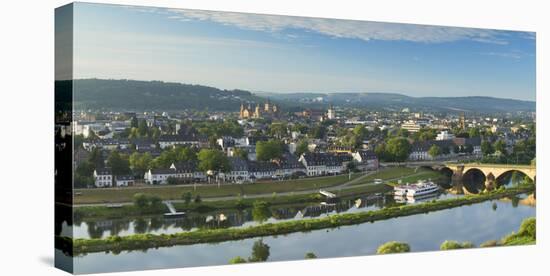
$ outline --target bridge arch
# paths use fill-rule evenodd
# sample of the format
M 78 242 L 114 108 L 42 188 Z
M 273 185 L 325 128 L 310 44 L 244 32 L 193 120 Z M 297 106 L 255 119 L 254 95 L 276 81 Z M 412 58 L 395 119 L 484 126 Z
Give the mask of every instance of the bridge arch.
M 487 178 L 486 174 L 482 170 L 478 168 L 469 168 L 463 172 L 462 177 L 463 187 L 468 193 L 477 194 L 486 189 L 485 185 Z
M 498 186 L 505 185 L 505 186 L 509 184 L 509 182 L 517 183 L 522 181 L 526 178 L 530 179 L 529 180 L 534 182 L 535 179 L 531 177 L 524 171 L 520 169 L 509 169 L 511 170 L 506 170 L 501 172 L 496 176 L 495 181 L 497 185 Z

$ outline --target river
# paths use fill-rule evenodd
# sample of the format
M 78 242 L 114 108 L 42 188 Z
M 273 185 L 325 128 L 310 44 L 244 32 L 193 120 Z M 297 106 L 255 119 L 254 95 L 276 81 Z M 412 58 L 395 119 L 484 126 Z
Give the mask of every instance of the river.
M 533 206 L 519 204 L 515 201 L 486 201 L 485 202 L 469 206 L 465 206 L 429 213 L 331 229 L 319 230 L 304 233 L 300 232 L 286 235 L 263 237 L 262 241 L 270 247 L 268 261 L 278 261 L 303 259 L 306 252 L 312 252 L 320 258 L 368 255 L 375 254 L 377 247 L 386 242 L 395 240 L 409 243 L 413 252 L 437 250 L 444 240 L 470 241 L 477 245 L 487 240 L 498 239 L 517 229 L 524 218 L 535 216 L 537 209 Z M 208 244 L 185 245 L 138 251 L 114 253 L 91 253 L 74 258 L 75 273 L 88 273 L 154 269 L 227 264 L 230 259 L 239 256 L 245 258 L 250 257 L 253 245 L 259 238 Z M 193 225 L 174 224 L 160 223 L 161 227 L 153 227 L 150 232 L 142 226 L 140 232 L 159 233 L 170 233 L 180 231 L 193 231 Z M 352 201 L 345 203 L 350 207 L 340 212 L 362 211 L 380 207 L 388 203 L 386 198 L 382 202 L 372 199 L 374 203 L 370 205 L 363 203 L 357 208 Z M 136 232 L 136 221 L 128 221 L 122 229 L 114 230 L 101 230 L 101 236 L 105 237 L 111 234 L 124 235 Z M 75 236 L 89 237 L 88 224 L 83 222 L 79 226 L 75 226 Z M 257 223 L 243 218 L 241 225 L 228 225 L 224 227 L 241 227 Z M 150 225 L 155 218 L 147 218 L 145 224 Z M 270 218 L 271 221 L 277 220 L 294 219 L 295 218 Z M 441 197 L 454 196 L 446 194 Z

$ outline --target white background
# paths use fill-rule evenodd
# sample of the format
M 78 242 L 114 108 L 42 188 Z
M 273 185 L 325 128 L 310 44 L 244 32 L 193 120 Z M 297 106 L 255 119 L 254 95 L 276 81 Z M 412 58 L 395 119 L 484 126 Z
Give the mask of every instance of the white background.
M 388 256 L 375 256 L 302 261 L 133 272 L 123 275 L 218 275 L 222 273 L 238 273 L 242 275 L 331 275 L 349 273 L 360 275 L 388 274 L 427 275 L 516 275 L 535 272 L 536 276 L 549 271 L 549 227 L 546 219 L 548 174 L 548 142 L 550 137 L 547 130 L 550 105 L 548 94 L 550 31 L 549 8 L 544 5 L 545 1 L 471 1 L 411 0 L 393 1 L 320 1 L 276 0 L 248 1 L 244 0 L 136 1 L 94 1 L 96 2 L 233 11 L 411 23 L 537 31 L 537 106 L 538 144 L 537 207 L 538 237 L 536 246 L 492 249 L 481 249 L 445 252 L 418 253 Z M 65 275 L 53 267 L 53 130 L 54 8 L 69 2 L 52 0 L 34 1 L 13 0 L 1 2 L 0 31 L 0 142 L 0 275 Z

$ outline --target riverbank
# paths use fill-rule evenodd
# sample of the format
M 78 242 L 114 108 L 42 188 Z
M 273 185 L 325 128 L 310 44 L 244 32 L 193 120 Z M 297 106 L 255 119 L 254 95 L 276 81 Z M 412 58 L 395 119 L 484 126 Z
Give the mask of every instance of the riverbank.
M 252 207 L 254 201 L 261 200 L 266 202 L 271 206 L 277 206 L 295 204 L 313 204 L 322 202 L 326 199 L 317 193 L 294 195 L 274 195 L 257 198 L 241 198 L 233 200 L 205 201 L 199 203 L 191 202 L 187 204 L 182 202 L 173 203 L 175 209 L 187 212 L 208 212 L 218 210 L 240 210 Z M 122 218 L 151 215 L 161 215 L 169 211 L 164 204 L 154 206 L 150 206 L 144 209 L 140 209 L 134 205 L 125 205 L 115 208 L 111 208 L 103 206 L 90 206 L 78 207 L 74 209 L 74 217 L 75 221 L 87 220 L 96 218 L 105 219 L 111 219 Z M 384 184 L 376 184 L 363 187 L 352 187 L 333 192 L 341 197 L 356 196 L 375 193 L 384 193 L 393 189 L 389 186 Z
M 79 193 L 74 198 L 74 204 L 113 203 L 123 203 L 132 201 L 135 193 L 142 193 L 158 197 L 164 200 L 181 200 L 182 195 L 189 192 L 193 194 L 200 194 L 202 198 L 238 197 L 245 195 L 280 193 L 304 191 L 337 186 L 350 182 L 365 175 L 361 173 L 355 173 L 350 176 L 347 174 L 287 180 L 259 181 L 254 183 L 238 184 L 232 184 L 226 183 L 219 186 L 215 184 L 165 185 L 152 185 L 128 187 L 110 188 L 75 189 L 75 193 Z
M 119 252 L 125 250 L 144 250 L 148 248 L 168 247 L 170 246 L 203 243 L 219 242 L 257 237 L 287 234 L 295 232 L 316 230 L 375 221 L 430 212 L 483 202 L 533 191 L 535 186 L 524 186 L 475 195 L 470 195 L 462 197 L 418 204 L 392 207 L 367 212 L 332 215 L 328 217 L 276 223 L 271 223 L 243 228 L 203 230 L 165 235 L 139 234 L 123 237 L 114 236 L 103 239 L 79 239 L 73 240 L 69 238 L 57 237 L 57 242 L 68 243 L 73 243 L 73 253 L 77 255 L 92 252 L 99 252 L 108 251 Z

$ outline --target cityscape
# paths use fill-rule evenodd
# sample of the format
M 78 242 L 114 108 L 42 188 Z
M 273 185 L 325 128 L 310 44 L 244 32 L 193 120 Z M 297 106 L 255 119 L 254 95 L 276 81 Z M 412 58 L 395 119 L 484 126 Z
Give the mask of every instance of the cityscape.
M 89 273 L 307 259 L 536 244 L 536 122 L 534 74 L 534 33 L 356 21 L 75 3 L 75 30 L 82 34 L 75 41 L 74 79 L 56 81 L 56 93 L 72 88 L 69 112 L 56 112 L 56 130 L 56 149 L 70 150 L 71 220 L 56 222 L 56 246 L 68 258 L 73 256 L 76 273 Z M 149 45 L 149 39 L 157 35 L 160 39 Z M 102 29 L 117 25 L 113 32 Z M 150 26 L 137 22 L 146 18 Z M 284 64 L 289 72 L 280 73 Z

